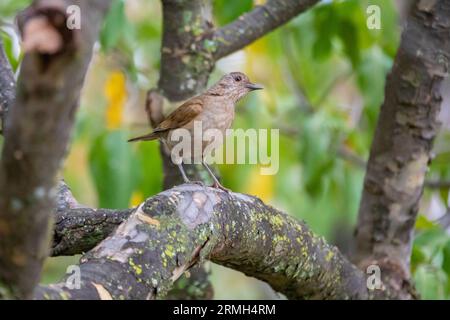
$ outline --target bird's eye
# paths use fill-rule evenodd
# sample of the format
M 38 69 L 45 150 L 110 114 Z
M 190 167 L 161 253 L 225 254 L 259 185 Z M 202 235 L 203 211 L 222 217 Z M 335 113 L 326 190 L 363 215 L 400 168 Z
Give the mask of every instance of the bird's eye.
M 239 76 L 235 76 L 234 79 L 236 82 L 240 82 L 242 79 L 242 77 L 238 75 Z

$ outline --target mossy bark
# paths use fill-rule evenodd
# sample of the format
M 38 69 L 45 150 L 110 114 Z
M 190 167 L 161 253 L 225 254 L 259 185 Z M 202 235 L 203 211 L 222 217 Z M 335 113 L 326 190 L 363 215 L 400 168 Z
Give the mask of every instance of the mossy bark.
M 58 284 L 39 288 L 36 292 L 36 298 L 43 299 L 65 298 L 72 299 L 96 299 L 108 297 L 115 299 L 151 299 L 164 298 L 178 278 L 187 270 L 206 259 L 234 269 L 267 282 L 276 290 L 293 299 L 369 299 L 365 275 L 342 256 L 337 249 L 313 234 L 305 224 L 263 203 L 255 197 L 234 193 L 228 193 L 212 188 L 206 188 L 196 185 L 181 185 L 150 198 L 131 213 L 125 222 L 107 238 L 82 257 L 80 267 L 82 281 L 80 289 L 70 289 L 65 286 L 66 278 Z
M 191 97 L 204 89 L 207 83 L 209 75 L 214 65 L 214 61 L 211 54 L 200 45 L 200 41 L 208 35 L 212 29 L 212 18 L 211 5 L 209 0 L 162 0 L 163 10 L 163 31 L 161 55 L 161 63 L 160 78 L 158 86 L 164 96 L 170 100 L 175 102 L 184 100 Z
M 4 120 L 8 111 L 10 107 L 13 103 L 15 98 L 16 85 L 12 68 L 5 53 L 3 45 L 3 41 L 0 36 L 0 89 L 0 133 L 2 133 L 4 125 Z

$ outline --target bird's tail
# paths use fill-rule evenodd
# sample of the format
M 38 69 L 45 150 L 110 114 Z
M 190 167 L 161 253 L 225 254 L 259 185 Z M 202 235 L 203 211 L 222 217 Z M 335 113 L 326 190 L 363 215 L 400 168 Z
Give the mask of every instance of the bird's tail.
M 136 137 L 128 140 L 128 142 L 143 141 L 147 141 L 154 140 L 159 138 L 159 134 L 156 132 L 152 132 L 152 133 L 141 136 Z

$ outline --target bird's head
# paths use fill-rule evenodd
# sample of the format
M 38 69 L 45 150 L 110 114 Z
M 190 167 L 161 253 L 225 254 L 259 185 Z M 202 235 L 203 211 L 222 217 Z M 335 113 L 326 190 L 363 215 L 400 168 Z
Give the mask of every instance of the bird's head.
M 218 96 L 222 96 L 230 99 L 236 102 L 238 101 L 251 91 L 263 89 L 262 85 L 252 83 L 246 75 L 240 72 L 233 72 L 224 76 L 214 85 L 207 91 L 211 94 Z

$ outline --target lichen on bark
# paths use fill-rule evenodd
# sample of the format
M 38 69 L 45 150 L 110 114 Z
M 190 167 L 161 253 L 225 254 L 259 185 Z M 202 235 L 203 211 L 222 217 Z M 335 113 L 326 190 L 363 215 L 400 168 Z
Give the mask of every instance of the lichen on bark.
M 267 282 L 274 288 L 290 298 L 305 299 L 362 299 L 368 297 L 364 274 L 344 258 L 335 247 L 328 245 L 323 238 L 315 236 L 305 224 L 263 203 L 255 197 L 194 185 L 183 185 L 163 192 L 145 201 L 111 235 L 82 257 L 80 264 L 82 279 L 82 289 L 72 290 L 64 286 L 65 278 L 57 286 L 40 287 L 36 294 L 37 298 L 54 297 L 64 297 L 72 299 L 100 299 L 100 294 L 91 283 L 100 284 L 112 299 L 155 299 L 165 297 L 177 279 L 192 267 L 206 259 L 230 267 Z

